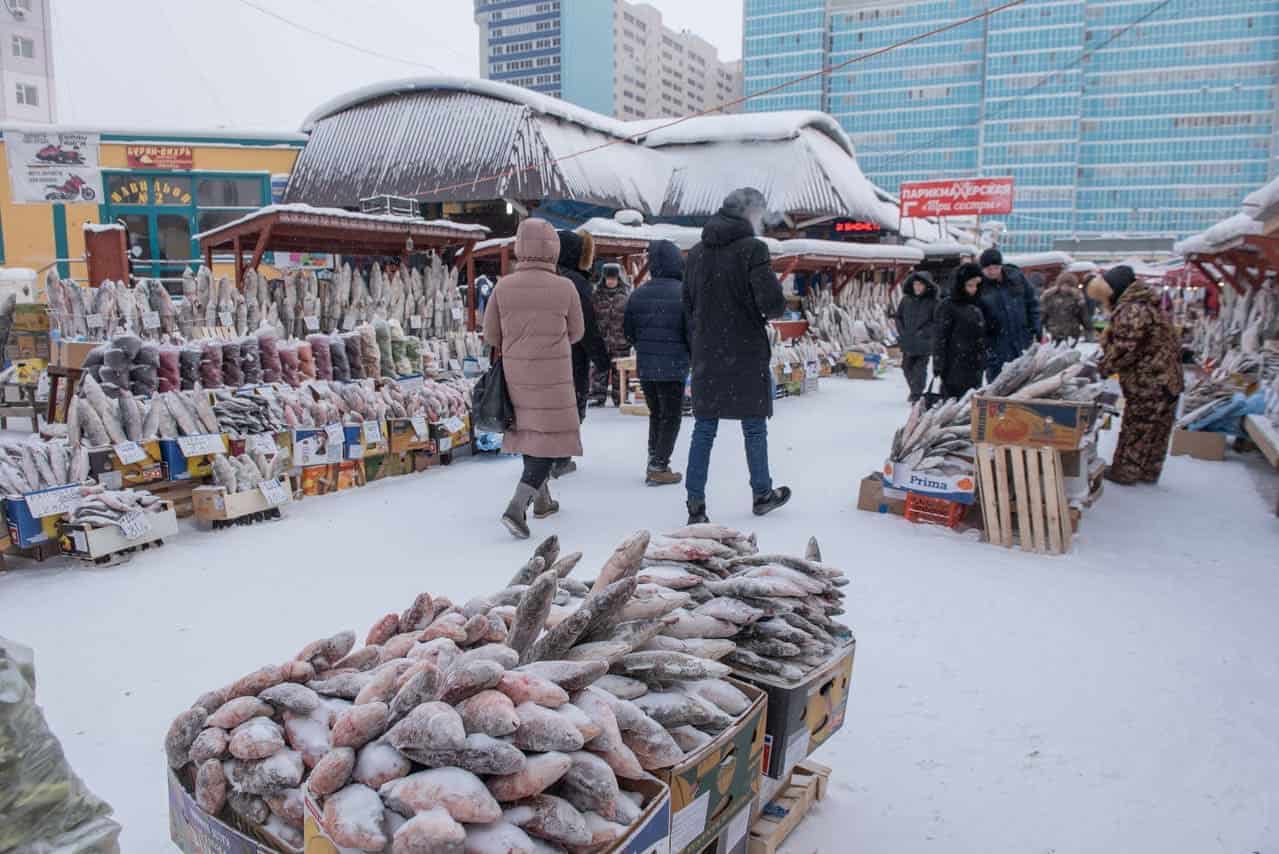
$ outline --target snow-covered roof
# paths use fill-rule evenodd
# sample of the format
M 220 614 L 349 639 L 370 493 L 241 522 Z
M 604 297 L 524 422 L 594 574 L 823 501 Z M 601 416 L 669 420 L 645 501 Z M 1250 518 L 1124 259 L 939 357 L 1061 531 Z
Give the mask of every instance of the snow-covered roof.
M 777 240 L 777 248 L 772 252 L 776 257 L 809 256 L 825 256 L 856 260 L 883 260 L 910 263 L 917 263 L 925 258 L 924 253 L 918 248 L 910 246 L 887 244 L 875 244 L 803 239 Z
M 7 121 L 0 123 L 0 134 L 10 131 L 32 133 L 95 133 L 116 138 L 109 141 L 115 144 L 127 143 L 133 136 L 152 145 L 158 139 L 165 139 L 179 144 L 194 139 L 226 140 L 228 144 L 243 141 L 297 145 L 307 140 L 306 134 L 293 131 L 280 131 L 240 128 L 208 128 L 124 127 L 85 125 L 54 125 L 29 122 Z
M 99 223 L 85 222 L 82 229 L 89 232 L 98 233 L 114 231 L 119 231 L 124 232 L 125 228 L 123 224 L 117 223 Z
M 1066 266 L 1066 272 L 1078 275 L 1083 274 L 1094 273 L 1099 269 L 1096 263 L 1089 261 L 1076 261 Z
M 1187 238 L 1174 245 L 1174 251 L 1184 255 L 1210 252 L 1224 244 L 1244 236 L 1262 234 L 1264 228 L 1263 223 L 1255 219 L 1247 213 L 1240 212 L 1219 222 L 1202 232 Z
M 1261 222 L 1279 214 L 1279 176 L 1262 187 L 1245 197 L 1243 204 L 1243 211 Z
M 976 257 L 979 253 L 979 249 L 973 244 L 966 243 L 950 240 L 927 241 L 914 238 L 907 239 L 907 245 L 920 249 L 926 258 L 958 256 L 971 256 Z
M 687 250 L 701 241 L 701 229 L 692 227 L 661 223 L 630 225 L 619 222 L 615 219 L 599 217 L 590 219 L 581 225 L 578 230 L 587 232 L 595 236 L 599 236 L 648 240 L 666 240 L 672 242 L 682 250 Z
M 828 114 L 816 111 L 776 111 L 778 112 L 700 116 L 680 120 L 660 119 L 633 121 L 624 123 L 627 132 L 640 143 L 650 147 L 711 143 L 779 141 L 798 138 L 806 129 L 816 130 L 832 139 L 850 156 L 856 155 L 853 144 L 841 126 Z
M 446 230 L 468 239 L 474 239 L 489 234 L 489 229 L 483 225 L 458 223 L 447 220 L 426 220 L 389 214 L 373 214 L 349 211 L 341 209 L 316 207 L 301 203 L 268 205 L 237 219 L 193 236 L 195 240 L 203 240 L 234 229 L 249 222 L 276 214 L 294 214 L 323 219 L 350 222 L 373 223 L 398 226 L 410 231 L 420 229 Z
M 1056 266 L 1068 267 L 1074 260 L 1068 253 L 1057 251 L 1004 255 L 1004 262 L 1025 268 Z

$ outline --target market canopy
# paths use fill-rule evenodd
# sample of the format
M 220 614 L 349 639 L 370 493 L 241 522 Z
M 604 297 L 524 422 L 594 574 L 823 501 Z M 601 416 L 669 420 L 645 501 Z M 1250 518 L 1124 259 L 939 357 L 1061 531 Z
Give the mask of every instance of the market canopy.
M 889 244 L 874 244 L 806 239 L 776 240 L 765 239 L 765 243 L 769 246 L 773 269 L 783 278 L 794 273 L 822 273 L 830 275 L 833 292 L 837 294 L 858 274 L 877 270 L 891 273 L 894 284 L 899 284 L 914 267 L 924 260 L 924 254 L 918 247 Z
M 1243 294 L 1250 288 L 1260 288 L 1267 280 L 1279 277 L 1279 177 L 1245 198 L 1240 212 L 1219 222 L 1202 232 L 1177 243 L 1174 249 L 1212 281 L 1226 282 Z

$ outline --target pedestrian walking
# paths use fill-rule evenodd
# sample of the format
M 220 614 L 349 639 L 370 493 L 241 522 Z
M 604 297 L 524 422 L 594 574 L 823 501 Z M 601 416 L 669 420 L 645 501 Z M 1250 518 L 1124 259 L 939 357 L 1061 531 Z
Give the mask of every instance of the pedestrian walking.
M 683 259 L 677 246 L 669 241 L 655 239 L 648 246 L 649 280 L 633 291 L 625 306 L 624 327 L 625 338 L 636 350 L 637 372 L 649 411 L 648 457 L 645 481 L 650 486 L 681 483 L 682 475 L 670 470 L 670 459 L 680 430 L 685 386 L 690 366 L 688 335 L 683 305 Z
M 503 371 L 515 411 L 515 424 L 503 437 L 503 451 L 523 454 L 523 474 L 501 520 L 514 536 L 522 539 L 531 536 L 526 516 L 530 502 L 536 518 L 543 518 L 559 511 L 559 504 L 550 496 L 548 482 L 554 462 L 583 454 L 573 378 L 572 345 L 585 334 L 582 308 L 574 283 L 556 272 L 561 245 L 554 228 L 542 219 L 527 219 L 519 225 L 515 241 L 516 271 L 501 278 L 494 290 L 485 315 L 484 336 L 486 344 L 501 351 Z
M 711 452 L 721 418 L 741 421 L 755 515 L 763 515 L 786 504 L 792 492 L 787 487 L 773 488 L 768 461 L 766 419 L 772 415 L 772 386 L 769 369 L 771 351 L 766 328 L 768 319 L 780 317 L 785 310 L 785 300 L 779 281 L 771 268 L 768 247 L 756 236 L 762 232 L 767 205 L 762 193 L 752 187 L 732 191 L 702 230 L 702 240 L 689 251 L 685 272 L 684 302 L 691 347 L 692 392 L 695 421 L 686 478 L 688 523 L 707 522 L 705 490 Z
M 1087 302 L 1080 288 L 1078 276 L 1064 271 L 1057 278 L 1052 285 L 1042 293 L 1040 301 L 1043 327 L 1055 343 L 1068 342 L 1072 347 L 1085 336 L 1090 321 Z
M 902 285 L 902 293 L 895 315 L 898 334 L 898 343 L 902 353 L 902 365 L 909 387 L 909 402 L 914 403 L 923 394 L 927 381 L 928 364 L 932 354 L 935 316 L 938 301 L 936 284 L 929 273 L 921 271 L 911 274 Z
M 987 381 L 993 381 L 1005 364 L 1021 355 L 1041 334 L 1038 296 L 1021 271 L 1014 265 L 1004 265 L 1001 251 L 993 247 L 982 252 L 979 263 L 982 269 L 983 280 L 978 297 L 987 324 Z
M 1120 485 L 1158 482 L 1166 456 L 1179 397 L 1184 388 L 1179 342 L 1172 324 L 1159 305 L 1159 297 L 1150 286 L 1136 280 L 1132 269 L 1124 264 L 1111 269 L 1090 284 L 1090 296 L 1111 308 L 1110 324 L 1101 337 L 1102 359 L 1100 369 L 1103 376 L 1118 375 L 1125 402 L 1119 439 L 1112 461 L 1105 474 L 1107 480 Z
M 596 370 L 594 377 L 591 404 L 602 407 L 610 396 L 615 406 L 620 406 L 621 398 L 618 372 L 614 360 L 630 356 L 630 345 L 627 341 L 623 328 L 625 307 L 632 290 L 624 279 L 620 265 L 610 263 L 603 266 L 601 281 L 594 291 L 593 298 L 594 310 L 608 357 L 607 367 Z
M 593 239 L 590 234 L 563 230 L 558 233 L 560 248 L 556 272 L 572 281 L 578 294 L 583 316 L 583 336 L 572 347 L 573 377 L 579 422 L 585 418 L 590 388 L 591 367 L 604 368 L 608 365 L 607 352 L 595 318 L 592 297 L 593 291 L 584 271 L 589 271 L 594 261 Z M 557 478 L 576 470 L 576 463 L 570 459 L 557 461 L 552 470 L 552 477 Z
M 957 268 L 950 286 L 949 298 L 940 303 L 937 310 L 933 350 L 933 366 L 935 374 L 940 379 L 944 398 L 959 398 L 971 389 L 980 388 L 986 360 L 987 329 L 983 313 L 976 301 L 982 279 L 981 268 L 975 263 L 966 263 Z

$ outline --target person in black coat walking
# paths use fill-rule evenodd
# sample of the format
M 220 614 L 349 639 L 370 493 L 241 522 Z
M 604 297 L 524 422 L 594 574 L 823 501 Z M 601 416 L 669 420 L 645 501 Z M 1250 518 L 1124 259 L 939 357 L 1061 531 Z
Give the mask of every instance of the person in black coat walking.
M 705 495 L 710 457 L 720 418 L 742 421 L 755 515 L 762 515 L 784 505 L 791 495 L 788 488 L 773 489 L 768 463 L 766 419 L 772 415 L 772 386 L 769 370 L 771 350 L 766 328 L 768 319 L 780 317 L 785 310 L 785 296 L 771 267 L 769 249 L 758 237 L 768 205 L 762 193 L 753 188 L 741 188 L 730 194 L 704 227 L 701 241 L 689 251 L 685 272 L 684 303 L 691 345 L 692 391 L 695 425 L 690 449 L 686 484 L 689 524 L 707 521 Z
M 636 351 L 637 372 L 649 411 L 648 459 L 645 479 L 648 485 L 678 484 L 683 476 L 670 470 L 670 459 L 679 433 L 685 385 L 690 366 L 689 344 L 686 320 L 683 309 L 683 259 L 677 246 L 669 241 L 653 240 L 648 247 L 648 256 L 650 280 L 634 290 L 626 303 L 623 324 L 624 337 Z
M 983 279 L 978 298 L 987 323 L 987 379 L 992 382 L 1002 369 L 1004 364 L 1017 358 L 1041 335 L 1040 309 L 1038 295 L 1019 268 L 1013 265 L 1004 265 L 1001 251 L 991 248 L 984 250 L 980 257 Z
M 941 379 L 943 395 L 947 398 L 957 398 L 982 384 L 982 375 L 986 362 L 986 346 L 988 332 L 984 314 L 977 302 L 982 276 L 981 268 L 971 262 L 957 267 L 950 288 L 949 299 L 941 302 L 937 309 L 933 349 L 933 363 L 935 375 Z
M 558 234 L 560 241 L 560 251 L 557 263 L 557 273 L 573 282 L 581 304 L 585 331 L 581 340 L 573 344 L 571 350 L 573 375 L 579 421 L 584 421 L 590 388 L 590 369 L 593 364 L 597 370 L 607 370 L 609 362 L 606 348 L 593 311 L 592 288 L 583 271 L 589 270 L 593 262 L 593 244 L 589 236 L 562 229 Z M 576 463 L 569 458 L 556 463 L 551 474 L 556 478 L 576 470 Z
M 923 393 L 927 380 L 928 363 L 933 351 L 934 317 L 937 306 L 937 288 L 932 278 L 927 272 L 919 271 L 911 274 L 902 285 L 902 293 L 895 315 L 898 334 L 898 343 L 902 352 L 902 366 L 910 389 L 909 400 L 913 404 Z

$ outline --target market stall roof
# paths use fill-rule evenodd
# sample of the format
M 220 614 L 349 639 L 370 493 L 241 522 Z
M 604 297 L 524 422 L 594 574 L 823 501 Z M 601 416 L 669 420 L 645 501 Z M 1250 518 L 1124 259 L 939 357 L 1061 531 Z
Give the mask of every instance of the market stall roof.
M 1275 179 L 1245 198 L 1240 212 L 1219 222 L 1202 232 L 1178 242 L 1174 249 L 1212 281 L 1225 281 L 1241 292 L 1262 286 L 1266 281 L 1279 278 L 1279 179 Z
M 902 263 L 915 264 L 923 260 L 925 252 L 913 246 L 802 239 L 779 240 L 773 253 L 775 257 L 801 257 L 819 260 Z
M 1078 275 L 1092 274 L 1100 270 L 1097 264 L 1091 261 L 1076 261 L 1066 266 L 1066 272 Z
M 393 81 L 361 88 L 334 99 L 314 111 L 302 125 L 311 137 L 295 165 L 285 199 L 329 205 L 354 205 L 358 199 L 386 193 L 434 202 L 497 199 L 568 199 L 669 217 L 710 216 L 732 189 L 752 185 L 763 191 L 772 211 L 797 218 L 850 216 L 895 226 L 877 192 L 859 169 L 851 142 L 833 119 L 821 113 L 805 112 L 694 117 L 677 122 L 623 122 L 528 90 L 493 81 L 451 77 L 426 77 Z
M 1262 223 L 1266 224 L 1266 233 L 1273 233 L 1279 230 L 1279 176 L 1264 186 L 1245 197 L 1243 204 L 1243 211 Z
M 1024 269 L 1067 268 L 1074 260 L 1068 253 L 1057 251 L 1048 251 L 1049 252 L 1013 254 L 1003 256 L 1005 263 L 1012 264 Z
M 667 240 L 673 243 L 685 252 L 701 241 L 701 228 L 661 223 L 641 223 L 633 225 L 621 222 L 614 218 L 599 217 L 590 219 L 581 225 L 579 230 L 589 232 L 598 242 L 603 238 L 623 240 L 639 240 L 647 243 L 654 240 Z
M 907 245 L 918 249 L 923 252 L 925 258 L 953 257 L 968 256 L 976 257 L 980 250 L 973 244 L 950 240 L 926 241 L 913 238 L 907 240 Z

